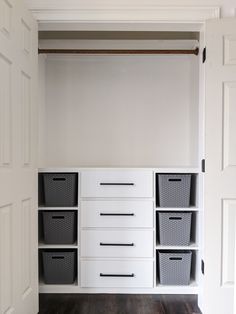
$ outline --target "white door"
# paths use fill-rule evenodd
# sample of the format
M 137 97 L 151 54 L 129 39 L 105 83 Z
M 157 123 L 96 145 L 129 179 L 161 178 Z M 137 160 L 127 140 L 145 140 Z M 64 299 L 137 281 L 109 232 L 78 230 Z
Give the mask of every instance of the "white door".
M 21 0 L 0 0 L 0 314 L 33 314 L 38 313 L 37 254 L 37 178 L 36 167 L 37 123 L 36 119 L 37 111 L 36 100 L 37 80 L 37 25 L 28 11 L 24 8 Z
M 205 251 L 204 300 L 205 305 L 204 314 L 234 314 L 233 296 L 235 263 L 234 261 L 235 233 L 236 203 L 236 19 L 230 19 L 213 20 L 206 23 L 206 49 L 207 53 L 206 62 L 206 147 L 205 145 L 206 157 L 205 194 L 205 234 L 204 238 L 205 242 L 204 253 Z

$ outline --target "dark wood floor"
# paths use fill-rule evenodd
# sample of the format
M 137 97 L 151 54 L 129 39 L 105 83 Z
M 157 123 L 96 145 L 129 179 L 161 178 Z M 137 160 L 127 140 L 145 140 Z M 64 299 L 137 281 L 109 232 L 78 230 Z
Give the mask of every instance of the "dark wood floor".
M 196 296 L 190 295 L 129 295 L 81 294 L 40 294 L 40 314 L 201 314 L 200 310 L 198 309 Z

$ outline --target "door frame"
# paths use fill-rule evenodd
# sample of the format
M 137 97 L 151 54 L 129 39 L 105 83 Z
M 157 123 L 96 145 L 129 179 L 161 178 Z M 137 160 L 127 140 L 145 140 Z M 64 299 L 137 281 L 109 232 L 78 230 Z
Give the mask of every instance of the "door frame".
M 128 6 L 110 7 L 85 8 L 78 5 L 75 0 L 53 0 L 48 3 L 48 0 L 27 0 L 28 6 L 30 10 L 33 14 L 39 25 L 39 31 L 57 31 L 62 30 L 66 31 L 75 30 L 99 30 L 103 31 L 110 30 L 130 31 L 128 30 L 145 31 L 196 31 L 200 33 L 200 54 L 205 44 L 205 24 L 208 19 L 220 19 L 220 7 L 216 6 L 152 6 L 132 7 Z M 205 73 L 204 66 L 201 66 L 201 57 L 199 60 L 199 81 L 201 82 L 199 92 L 199 114 L 202 119 L 199 123 L 199 169 L 201 159 L 204 158 L 204 122 L 205 100 L 204 94 L 205 92 Z M 203 291 L 200 289 L 198 300 L 199 307 L 203 309 Z M 201 258 L 204 259 L 203 234 L 200 239 L 201 243 Z M 203 193 L 203 176 L 200 177 L 201 182 L 200 185 Z M 200 219 L 203 226 L 204 214 L 202 211 Z M 203 286 L 203 275 L 199 280 Z M 200 205 L 203 209 L 203 196 Z M 200 272 L 200 264 L 198 267 Z
M 39 30 L 76 30 L 82 28 L 88 29 L 87 28 L 97 24 L 103 25 L 103 29 L 106 30 L 110 29 L 117 24 L 117 26 L 127 31 L 130 26 L 138 26 L 144 30 L 147 25 L 154 27 L 159 26 L 159 28 L 163 28 L 163 24 L 182 24 L 180 23 L 186 24 L 188 30 L 191 23 L 193 27 L 204 23 L 209 19 L 215 19 L 220 18 L 220 6 L 134 6 L 110 6 L 84 7 L 74 0 L 54 0 L 50 1 L 44 0 L 27 0 L 28 7 L 39 24 Z

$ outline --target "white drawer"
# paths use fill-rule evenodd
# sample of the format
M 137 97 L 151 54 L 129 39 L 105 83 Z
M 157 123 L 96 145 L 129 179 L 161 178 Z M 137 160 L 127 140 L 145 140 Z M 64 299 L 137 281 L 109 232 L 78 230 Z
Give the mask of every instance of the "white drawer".
M 94 261 L 83 260 L 81 263 L 81 287 L 105 287 L 116 288 L 120 287 L 127 288 L 149 288 L 153 287 L 153 261 Z
M 105 231 L 103 230 L 81 230 L 81 256 L 84 257 L 134 257 L 149 258 L 153 257 L 153 230 L 122 230 L 118 231 L 110 230 Z
M 131 201 L 122 200 L 118 201 L 81 201 L 81 227 L 84 228 L 127 228 L 153 228 L 154 223 L 153 220 L 153 206 L 154 206 L 152 201 Z
M 137 171 L 127 170 L 97 170 L 88 170 L 81 172 L 81 197 L 147 197 L 151 198 L 153 195 L 153 175 L 152 171 L 146 170 Z

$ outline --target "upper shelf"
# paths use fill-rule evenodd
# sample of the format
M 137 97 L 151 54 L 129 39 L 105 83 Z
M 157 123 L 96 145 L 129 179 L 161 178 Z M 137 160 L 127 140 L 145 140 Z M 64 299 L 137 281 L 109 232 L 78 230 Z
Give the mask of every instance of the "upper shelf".
M 38 171 L 39 173 L 48 172 L 78 172 L 86 170 L 120 170 L 133 170 L 137 171 L 142 170 L 151 170 L 156 173 L 201 173 L 201 169 L 196 167 L 197 168 L 187 167 L 143 167 L 139 168 L 135 167 L 65 167 L 50 167 L 46 168 L 39 168 Z

